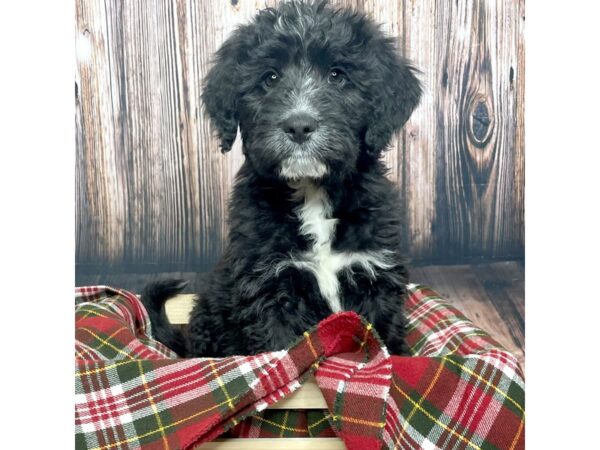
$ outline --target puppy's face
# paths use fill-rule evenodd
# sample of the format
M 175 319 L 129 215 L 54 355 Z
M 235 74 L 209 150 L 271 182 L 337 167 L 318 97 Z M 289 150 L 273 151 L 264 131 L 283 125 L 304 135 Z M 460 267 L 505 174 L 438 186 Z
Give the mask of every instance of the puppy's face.
M 255 169 L 266 174 L 274 174 L 284 179 L 318 178 L 347 169 L 356 161 L 360 139 L 360 131 L 364 126 L 364 112 L 368 106 L 365 98 L 352 84 L 347 69 L 342 69 L 331 49 L 312 41 L 308 43 L 300 40 L 285 44 L 281 43 L 282 32 L 278 32 L 279 38 L 260 49 L 267 58 L 253 58 L 248 67 L 253 72 L 248 81 L 244 95 L 240 96 L 239 116 L 245 154 Z
M 206 78 L 203 95 L 205 105 L 220 138 L 223 151 L 229 151 L 240 126 L 244 152 L 253 169 L 263 176 L 291 180 L 306 178 L 344 177 L 356 170 L 360 157 L 376 158 L 389 142 L 394 132 L 403 125 L 418 102 L 421 90 L 411 68 L 397 56 L 392 41 L 384 37 L 375 25 L 362 15 L 345 10 L 335 11 L 322 2 L 314 4 L 294 1 L 280 4 L 278 8 L 261 11 L 252 23 L 237 29 L 218 51 L 216 62 Z

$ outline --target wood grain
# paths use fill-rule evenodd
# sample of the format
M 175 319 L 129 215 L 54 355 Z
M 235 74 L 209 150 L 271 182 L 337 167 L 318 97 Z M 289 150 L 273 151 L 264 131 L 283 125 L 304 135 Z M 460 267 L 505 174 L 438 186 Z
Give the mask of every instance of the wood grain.
M 148 1 L 76 0 L 76 18 L 76 260 L 78 273 L 141 271 L 208 270 L 220 255 L 226 235 L 226 207 L 234 175 L 243 161 L 239 139 L 230 154 L 221 155 L 199 101 L 202 80 L 210 66 L 213 53 L 236 25 L 248 21 L 259 8 L 275 5 L 277 0 L 201 1 L 178 0 L 174 2 Z M 337 0 L 332 3 L 365 11 L 381 24 L 385 33 L 397 37 L 399 47 L 421 70 L 425 93 L 421 104 L 384 157 L 392 180 L 401 187 L 407 224 L 405 238 L 408 256 L 417 261 L 459 262 L 475 258 L 522 258 L 524 241 L 524 132 L 523 128 L 524 66 L 523 36 L 524 0 L 437 2 L 433 0 L 380 1 Z

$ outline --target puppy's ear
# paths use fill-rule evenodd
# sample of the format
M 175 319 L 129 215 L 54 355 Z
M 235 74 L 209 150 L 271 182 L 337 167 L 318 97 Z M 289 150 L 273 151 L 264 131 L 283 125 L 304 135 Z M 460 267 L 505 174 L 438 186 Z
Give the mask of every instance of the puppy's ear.
M 419 103 L 422 92 L 421 84 L 416 76 L 417 70 L 397 54 L 393 41 L 389 39 L 382 39 L 375 48 L 377 62 L 375 66 L 375 93 L 372 117 L 366 131 L 365 140 L 368 152 L 377 157 L 391 140 L 393 134 L 403 126 Z
M 206 111 L 221 142 L 221 149 L 223 153 L 230 151 L 236 137 L 239 120 L 238 112 L 239 62 L 244 60 L 244 56 L 248 48 L 248 36 L 244 39 L 243 32 L 245 31 L 241 28 L 234 32 L 232 36 L 227 39 L 216 53 L 214 63 L 204 80 L 202 98 Z

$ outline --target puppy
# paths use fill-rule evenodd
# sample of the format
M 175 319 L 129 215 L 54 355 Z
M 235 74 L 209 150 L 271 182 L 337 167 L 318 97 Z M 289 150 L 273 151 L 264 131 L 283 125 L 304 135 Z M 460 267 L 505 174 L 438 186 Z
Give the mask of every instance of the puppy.
M 221 356 L 277 350 L 287 347 L 297 336 L 332 313 L 351 309 L 370 320 L 392 354 L 407 354 L 403 305 L 408 275 L 401 247 L 401 204 L 397 190 L 387 178 L 381 155 L 395 133 L 402 127 L 418 103 L 422 92 L 413 68 L 397 54 L 393 40 L 384 36 L 376 24 L 360 13 L 331 7 L 325 2 L 289 1 L 259 12 L 252 23 L 239 27 L 217 52 L 216 61 L 205 80 L 202 100 L 221 143 L 222 152 L 229 152 L 240 128 L 245 159 L 235 181 L 229 209 L 229 234 L 226 248 L 193 310 L 185 337 L 171 328 L 164 316 L 164 301 L 184 286 L 176 280 L 149 286 L 141 297 L 148 307 L 157 337 L 183 356 Z

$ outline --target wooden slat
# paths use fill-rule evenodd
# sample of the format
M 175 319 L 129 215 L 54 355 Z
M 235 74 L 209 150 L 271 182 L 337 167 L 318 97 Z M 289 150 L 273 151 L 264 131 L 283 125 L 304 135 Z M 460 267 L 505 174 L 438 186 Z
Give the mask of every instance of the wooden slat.
M 165 305 L 167 316 L 170 322 L 175 325 L 181 325 L 189 323 L 189 316 L 192 310 L 196 296 L 192 294 L 181 294 L 167 301 Z
M 346 448 L 341 439 L 337 438 L 245 438 L 243 439 L 232 439 L 216 440 L 202 445 L 196 448 L 204 450 L 266 450 L 270 449 L 301 450 L 343 450 Z

